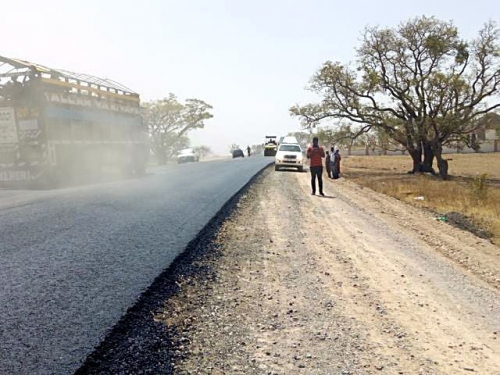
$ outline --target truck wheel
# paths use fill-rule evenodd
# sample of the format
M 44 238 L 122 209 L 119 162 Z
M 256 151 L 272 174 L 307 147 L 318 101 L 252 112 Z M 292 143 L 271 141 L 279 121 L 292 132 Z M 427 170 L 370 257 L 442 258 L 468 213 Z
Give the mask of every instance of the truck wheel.
M 280 168 L 278 168 L 280 167 L 275 165 L 275 171 L 279 171 Z
M 298 172 L 302 173 L 303 171 L 303 167 L 298 167 Z

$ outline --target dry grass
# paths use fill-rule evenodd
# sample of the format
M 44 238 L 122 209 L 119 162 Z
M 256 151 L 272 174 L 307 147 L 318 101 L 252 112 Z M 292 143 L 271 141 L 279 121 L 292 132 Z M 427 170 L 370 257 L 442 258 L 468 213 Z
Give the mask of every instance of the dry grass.
M 470 218 L 473 223 L 491 234 L 493 242 L 500 245 L 500 154 L 473 154 L 469 155 L 457 154 L 446 155 L 449 162 L 450 181 L 446 181 L 427 175 L 409 175 L 405 173 L 411 169 L 412 163 L 409 156 L 360 156 L 344 157 L 342 168 L 344 176 L 358 183 L 411 204 L 426 208 L 441 214 L 457 212 Z M 487 175 L 486 186 L 483 190 L 487 194 L 484 198 L 473 185 L 477 186 L 483 173 Z M 424 200 L 415 200 L 416 197 L 424 197 Z

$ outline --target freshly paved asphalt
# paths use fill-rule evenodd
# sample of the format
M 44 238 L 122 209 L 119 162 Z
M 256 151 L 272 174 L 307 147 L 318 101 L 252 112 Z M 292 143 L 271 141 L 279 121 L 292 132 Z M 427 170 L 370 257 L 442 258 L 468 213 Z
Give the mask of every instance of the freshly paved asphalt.
M 50 191 L 0 191 L 0 374 L 71 374 L 140 295 L 200 231 L 225 203 L 260 170 L 271 162 L 271 158 L 253 157 L 249 158 L 189 164 L 153 170 L 153 174 L 137 179 Z

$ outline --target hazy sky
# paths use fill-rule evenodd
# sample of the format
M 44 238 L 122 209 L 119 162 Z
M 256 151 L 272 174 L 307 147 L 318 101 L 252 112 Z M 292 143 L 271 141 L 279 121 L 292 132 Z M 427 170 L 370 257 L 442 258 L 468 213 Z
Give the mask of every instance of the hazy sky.
M 247 144 L 262 143 L 265 134 L 281 135 L 298 129 L 298 122 L 289 116 L 288 108 L 298 102 L 305 102 L 315 98 L 304 89 L 311 75 L 326 60 L 350 61 L 354 59 L 354 49 L 365 25 L 396 26 L 400 21 L 423 14 L 454 21 L 464 37 L 471 38 L 487 19 L 500 20 L 500 2 L 496 0 L 439 0 L 400 1 L 392 0 L 329 1 L 325 0 L 176 0 L 129 0 L 71 0 L 59 1 L 17 0 L 4 3 L 0 26 L 0 55 L 15 57 L 54 67 L 114 79 L 140 93 L 143 100 L 162 98 L 172 92 L 182 98 L 200 98 L 214 105 L 214 118 L 206 123 L 206 128 L 191 133 L 192 145 L 206 144 L 219 153 L 227 152 L 228 146 L 234 142 L 245 148 Z

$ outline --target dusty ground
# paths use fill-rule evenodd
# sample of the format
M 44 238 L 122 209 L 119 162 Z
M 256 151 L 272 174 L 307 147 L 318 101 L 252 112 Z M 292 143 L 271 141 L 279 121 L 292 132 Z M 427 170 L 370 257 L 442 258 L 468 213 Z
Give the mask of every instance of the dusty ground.
M 444 158 L 448 160 L 449 166 L 449 172 L 451 176 L 472 177 L 486 173 L 489 179 L 500 180 L 500 153 L 479 153 L 475 154 L 445 154 Z M 391 173 L 403 174 L 412 168 L 412 161 L 410 155 L 376 156 L 348 156 L 344 153 L 343 166 L 355 170 L 364 170 L 382 178 L 384 174 Z
M 405 172 L 411 168 L 411 159 L 407 156 L 345 156 L 343 162 L 343 169 L 344 177 L 359 184 L 416 206 L 430 210 L 447 217 L 450 223 L 454 223 L 460 228 L 469 230 L 483 238 L 488 238 L 500 246 L 500 153 L 492 154 L 448 154 L 444 156 L 449 160 L 451 176 L 447 182 L 430 175 L 409 175 Z M 482 191 L 478 190 L 479 176 L 486 174 Z
M 325 198 L 310 195 L 308 174 L 267 171 L 240 201 L 238 209 L 224 224 L 218 236 L 218 251 L 199 262 L 206 273 L 196 278 L 179 279 L 180 293 L 166 302 L 164 312 L 155 315 L 177 333 L 174 362 L 177 374 L 472 374 L 500 375 L 500 250 L 489 242 L 435 220 L 430 214 L 345 180 L 327 181 Z

